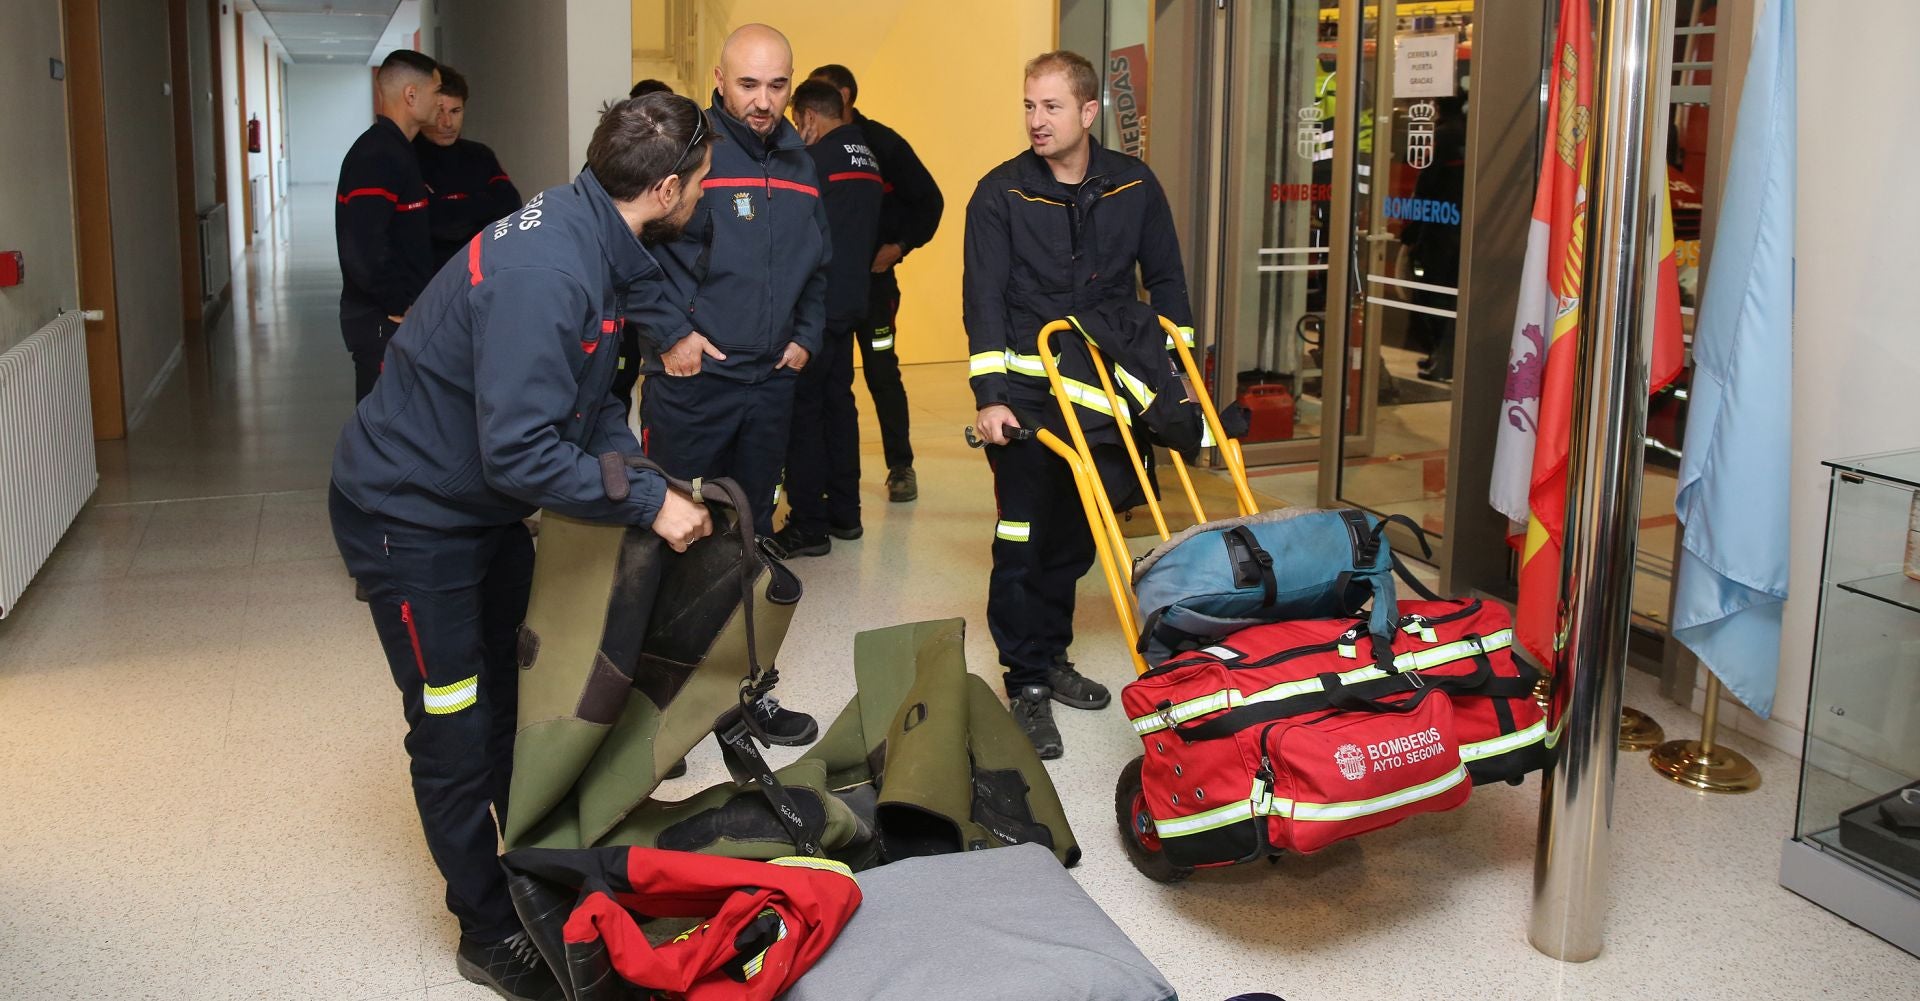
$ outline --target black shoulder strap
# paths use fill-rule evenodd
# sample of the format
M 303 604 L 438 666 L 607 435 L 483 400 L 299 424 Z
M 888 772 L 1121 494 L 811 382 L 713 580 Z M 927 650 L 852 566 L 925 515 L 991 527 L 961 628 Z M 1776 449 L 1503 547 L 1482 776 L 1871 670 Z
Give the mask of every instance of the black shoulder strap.
M 817 824 L 808 821 L 760 753 L 755 743 L 756 734 L 746 718 L 751 709 L 733 711 L 734 718 L 715 731 L 728 765 L 737 775 L 753 783 L 767 799 L 776 817 L 791 839 L 798 854 L 813 857 L 822 856 L 820 841 L 825 817 Z
M 1260 585 L 1262 592 L 1262 608 L 1272 606 L 1277 598 L 1277 582 L 1273 569 L 1273 556 L 1261 546 L 1251 531 L 1244 525 L 1237 525 L 1222 533 L 1233 575 L 1233 586 L 1237 589 Z

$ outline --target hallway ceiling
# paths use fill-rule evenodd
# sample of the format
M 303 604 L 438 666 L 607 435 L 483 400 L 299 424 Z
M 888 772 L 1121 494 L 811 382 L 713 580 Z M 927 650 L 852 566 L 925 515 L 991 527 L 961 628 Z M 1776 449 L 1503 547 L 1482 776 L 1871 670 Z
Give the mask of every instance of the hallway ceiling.
M 399 5 L 399 0 L 253 0 L 252 4 L 265 18 L 293 62 L 354 65 L 368 62 Z

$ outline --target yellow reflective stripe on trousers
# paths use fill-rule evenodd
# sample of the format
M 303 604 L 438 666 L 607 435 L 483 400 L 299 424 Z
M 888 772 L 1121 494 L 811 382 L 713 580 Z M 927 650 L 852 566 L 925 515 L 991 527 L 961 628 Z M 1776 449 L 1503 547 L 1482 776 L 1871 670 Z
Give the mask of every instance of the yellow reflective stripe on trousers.
M 870 342 L 870 348 L 875 351 L 885 351 L 894 349 L 895 337 L 890 333 L 882 334 L 877 330 L 875 335 Z
M 1194 328 L 1190 326 L 1178 327 L 1182 339 L 1187 347 L 1192 348 L 1196 346 L 1196 336 Z M 1170 335 L 1166 339 L 1166 350 L 1171 351 L 1176 349 L 1175 339 Z
M 448 685 L 437 687 L 429 685 L 423 687 L 423 701 L 426 713 L 438 715 L 452 714 L 475 704 L 477 700 L 478 675 Z
M 1137 734 L 1146 735 L 1167 728 L 1169 721 L 1178 724 L 1224 709 L 1275 701 L 1326 690 L 1317 677 L 1279 684 L 1249 695 L 1237 689 L 1229 689 L 1197 698 L 1131 720 Z M 1512 629 L 1498 631 L 1478 640 L 1462 640 L 1424 650 L 1407 652 L 1396 656 L 1393 663 L 1398 671 L 1423 670 L 1482 652 L 1491 652 L 1512 646 Z M 1385 678 L 1387 673 L 1377 667 L 1370 666 L 1340 674 L 1339 679 L 1344 685 Z
M 1547 739 L 1547 723 L 1542 719 L 1529 727 L 1485 741 L 1462 744 L 1459 749 L 1462 760 L 1469 762 L 1504 754 Z
M 1031 523 L 1002 520 L 997 523 L 995 534 L 997 538 L 1012 542 L 1028 542 L 1031 535 Z

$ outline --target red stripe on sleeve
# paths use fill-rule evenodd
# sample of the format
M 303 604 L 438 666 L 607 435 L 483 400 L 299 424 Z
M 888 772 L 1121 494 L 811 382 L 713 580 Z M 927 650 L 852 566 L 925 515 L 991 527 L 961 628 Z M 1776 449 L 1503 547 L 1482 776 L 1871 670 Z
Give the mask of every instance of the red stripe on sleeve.
M 878 174 L 873 172 L 849 171 L 829 175 L 828 179 L 830 183 L 856 180 L 869 181 L 884 184 L 884 179 Z
M 509 175 L 502 173 L 489 178 L 487 183 L 491 184 L 499 182 L 506 182 L 511 183 Z
M 428 199 L 421 199 L 417 201 L 406 203 L 396 203 L 395 208 L 396 212 L 408 212 L 426 208 L 428 207 Z
M 481 252 L 481 235 L 476 235 L 470 242 L 468 250 L 468 267 L 471 286 L 476 286 L 481 283 L 483 277 L 480 266 Z
M 380 188 L 357 188 L 337 197 L 339 204 L 345 204 L 355 198 L 373 196 L 382 197 L 389 201 L 397 204 L 399 199 L 396 193 Z

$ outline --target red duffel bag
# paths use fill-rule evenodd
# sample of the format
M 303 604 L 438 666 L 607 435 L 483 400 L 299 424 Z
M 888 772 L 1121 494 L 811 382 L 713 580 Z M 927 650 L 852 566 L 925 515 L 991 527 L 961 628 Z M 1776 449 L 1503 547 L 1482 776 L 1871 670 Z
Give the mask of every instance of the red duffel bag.
M 1467 601 L 1409 603 L 1393 650 L 1376 650 L 1363 620 L 1308 620 L 1252 626 L 1213 646 L 1177 656 L 1126 687 L 1122 701 L 1146 750 L 1141 772 L 1146 804 L 1169 862 L 1184 866 L 1221 865 L 1250 860 L 1275 849 L 1311 850 L 1418 813 L 1450 808 L 1465 800 L 1468 773 L 1480 781 L 1518 777 L 1531 767 L 1545 733 L 1531 695 L 1535 676 L 1509 656 L 1511 623 L 1500 606 Z M 1326 736 L 1349 731 L 1363 740 Z
M 1533 693 L 1542 675 L 1531 666 L 1512 656 L 1513 634 L 1511 616 L 1506 607 L 1473 599 L 1401 602 L 1401 635 L 1395 640 L 1395 665 L 1415 668 L 1424 677 L 1468 674 L 1473 666 L 1450 655 L 1457 645 L 1476 637 L 1486 654 L 1493 678 L 1477 689 L 1453 691 L 1461 755 L 1476 785 L 1499 781 L 1517 782 L 1527 774 L 1544 768 L 1550 759 L 1544 714 Z

